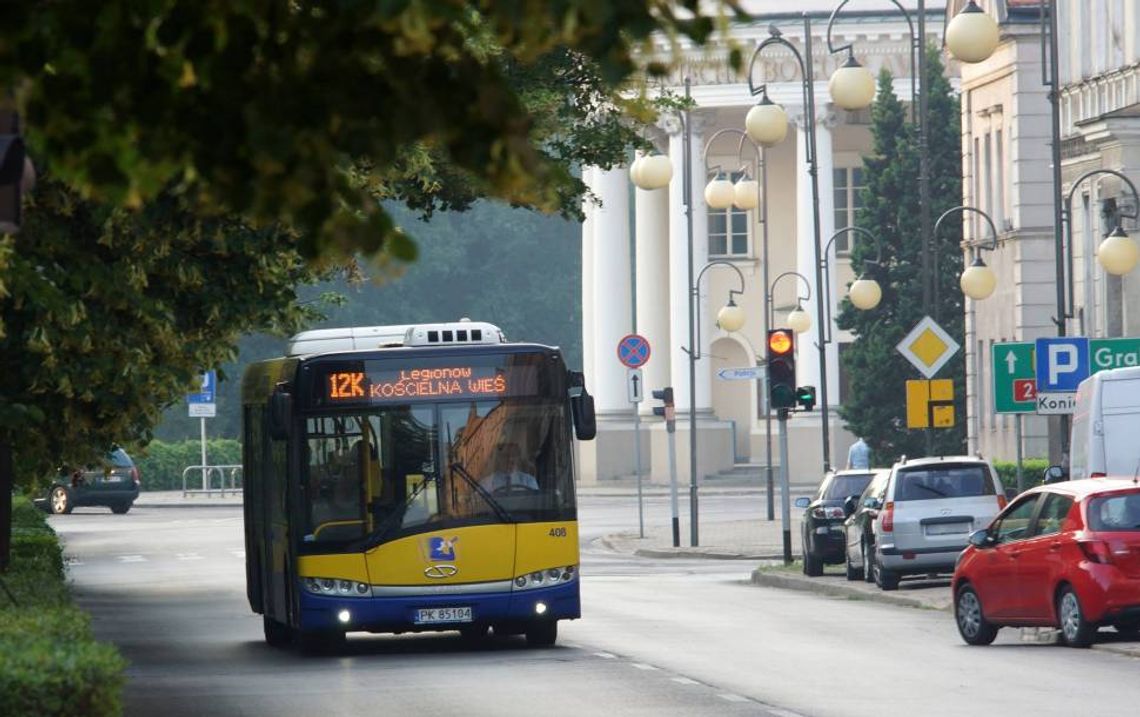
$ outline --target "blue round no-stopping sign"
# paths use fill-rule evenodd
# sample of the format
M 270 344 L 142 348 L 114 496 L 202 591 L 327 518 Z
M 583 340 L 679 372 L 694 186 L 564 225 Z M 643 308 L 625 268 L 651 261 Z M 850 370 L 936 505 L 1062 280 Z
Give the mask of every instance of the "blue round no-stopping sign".
M 649 342 L 645 337 L 635 334 L 628 334 L 618 342 L 617 352 L 619 360 L 623 365 L 629 368 L 639 368 L 648 362 L 651 352 Z

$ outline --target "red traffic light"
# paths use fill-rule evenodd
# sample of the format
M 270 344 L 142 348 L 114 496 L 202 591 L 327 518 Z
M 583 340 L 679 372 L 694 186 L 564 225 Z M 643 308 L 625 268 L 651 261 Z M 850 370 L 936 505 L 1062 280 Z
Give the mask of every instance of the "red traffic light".
M 783 355 L 790 352 L 793 347 L 792 331 L 780 329 L 782 330 L 773 330 L 769 332 L 768 341 L 768 348 L 771 353 Z

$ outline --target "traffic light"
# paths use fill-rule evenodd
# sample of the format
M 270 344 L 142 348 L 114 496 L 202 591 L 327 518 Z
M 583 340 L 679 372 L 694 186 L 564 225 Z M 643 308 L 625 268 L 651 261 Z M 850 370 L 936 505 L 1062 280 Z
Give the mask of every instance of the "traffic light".
M 666 387 L 666 388 L 652 391 L 652 397 L 663 402 L 663 405 L 654 407 L 652 412 L 656 415 L 664 417 L 667 420 L 673 420 L 674 416 L 673 412 L 674 402 L 673 387 Z
M 806 411 L 811 411 L 815 407 L 816 401 L 816 390 L 814 386 L 802 386 L 796 388 L 796 404 Z
M 775 409 L 793 408 L 796 404 L 796 382 L 794 348 L 794 332 L 789 329 L 768 330 L 767 339 L 767 365 L 769 406 Z

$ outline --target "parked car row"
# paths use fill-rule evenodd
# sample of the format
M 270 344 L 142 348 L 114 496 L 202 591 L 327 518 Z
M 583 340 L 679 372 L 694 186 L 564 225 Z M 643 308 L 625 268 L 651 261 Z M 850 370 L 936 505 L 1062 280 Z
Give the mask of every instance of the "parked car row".
M 1140 638 L 1140 475 L 1045 483 L 1013 498 L 1009 503 L 995 470 L 985 459 L 960 456 L 899 461 L 890 470 L 842 471 L 827 475 L 813 498 L 796 501 L 804 509 L 802 542 L 805 574 L 820 575 L 825 564 L 844 564 L 847 579 L 874 581 L 882 590 L 895 590 L 905 576 L 950 574 L 955 618 L 962 640 L 972 645 L 991 644 L 1002 626 L 1058 628 L 1064 645 L 1088 647 L 1101 627 L 1110 626 L 1130 639 Z

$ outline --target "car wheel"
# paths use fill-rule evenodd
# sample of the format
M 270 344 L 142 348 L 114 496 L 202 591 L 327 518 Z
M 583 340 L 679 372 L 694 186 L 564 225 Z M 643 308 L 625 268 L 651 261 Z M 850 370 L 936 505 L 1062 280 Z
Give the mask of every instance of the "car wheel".
M 70 493 L 64 486 L 57 486 L 52 491 L 49 500 L 49 506 L 52 514 L 70 514 L 73 509 Z
M 265 642 L 272 647 L 284 647 L 289 645 L 292 640 L 292 632 L 289 627 L 267 616 L 263 616 L 263 630 Z
M 892 591 L 897 590 L 900 578 L 899 574 L 894 571 L 882 566 L 876 555 L 872 554 L 872 560 L 874 577 L 874 581 L 877 586 L 884 591 Z
M 1092 643 L 1097 627 L 1086 619 L 1077 596 L 1073 589 L 1069 586 L 1065 586 L 1060 593 L 1057 604 L 1057 613 L 1060 624 L 1061 637 L 1065 645 L 1077 648 L 1086 648 Z
M 557 621 L 553 620 L 546 621 L 537 621 L 528 626 L 525 633 L 527 644 L 532 647 L 548 647 L 555 644 L 557 637 Z
M 873 583 L 874 581 L 874 577 L 872 568 L 868 555 L 873 553 L 868 548 L 866 541 L 865 540 L 861 542 L 862 571 L 864 582 Z
M 959 589 L 955 598 L 955 618 L 960 635 L 967 644 L 974 645 L 987 645 L 992 643 L 996 637 L 999 628 L 985 618 L 980 600 L 972 586 L 966 584 Z
M 845 576 L 848 581 L 856 581 L 863 578 L 863 569 L 854 567 L 851 562 L 850 557 L 845 548 Z
M 121 503 L 110 506 L 113 513 L 118 514 L 125 514 L 129 511 L 133 504 L 128 502 L 129 503 Z
M 803 556 L 803 570 L 804 574 L 810 577 L 817 577 L 823 575 L 823 564 L 822 559 L 814 554 L 810 549 L 809 543 L 805 542 Z

